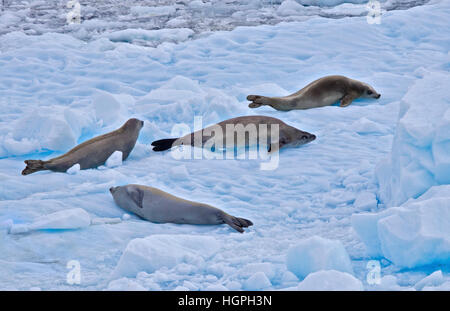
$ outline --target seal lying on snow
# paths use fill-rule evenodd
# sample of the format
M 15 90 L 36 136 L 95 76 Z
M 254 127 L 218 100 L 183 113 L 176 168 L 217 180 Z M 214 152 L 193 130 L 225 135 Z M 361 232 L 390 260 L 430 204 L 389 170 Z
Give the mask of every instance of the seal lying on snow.
M 95 168 L 104 164 L 109 157 L 116 151 L 122 151 L 122 160 L 126 160 L 134 147 L 140 131 L 144 124 L 144 122 L 134 118 L 127 121 L 122 127 L 112 132 L 91 139 L 75 147 L 65 154 L 47 161 L 37 160 L 26 160 L 26 168 L 22 171 L 22 175 L 26 175 L 43 170 L 49 170 L 57 172 L 65 172 L 75 164 L 79 164 L 81 169 Z
M 332 105 L 340 100 L 340 106 L 345 107 L 351 104 L 352 101 L 358 98 L 374 98 L 378 99 L 381 95 L 374 90 L 371 86 L 365 83 L 345 77 L 345 76 L 334 75 L 324 77 L 314 81 L 295 93 L 284 97 L 269 97 L 257 95 L 248 95 L 246 99 L 253 102 L 249 104 L 249 108 L 257 108 L 264 105 L 268 105 L 277 110 L 283 111 L 287 111 L 295 109 L 307 109 Z
M 195 224 L 200 225 L 210 225 L 227 224 L 239 232 L 244 233 L 243 228 L 248 227 L 254 224 L 249 220 L 232 216 L 219 209 L 206 204 L 199 203 L 182 199 L 155 188 L 141 185 L 130 184 L 125 186 L 111 187 L 110 190 L 116 204 L 125 210 L 136 214 L 142 218 L 157 223 Z
M 165 139 L 155 141 L 150 145 L 154 146 L 153 151 L 163 151 L 179 145 L 187 145 L 203 147 L 208 140 L 215 139 L 219 132 L 222 136 L 223 140 L 220 146 L 225 146 L 231 142 L 237 147 L 249 147 L 250 136 L 254 135 L 255 141 L 259 142 L 263 139 L 267 139 L 267 144 L 269 147 L 269 151 L 281 148 L 284 146 L 299 146 L 313 141 L 317 136 L 297 129 L 276 118 L 264 116 L 244 116 L 226 120 L 179 138 Z M 278 137 L 271 137 L 272 132 L 269 128 L 273 125 L 278 125 L 279 130 Z M 240 127 L 242 135 L 235 137 Z M 266 125 L 265 130 L 261 129 L 260 125 Z M 200 137 L 199 142 L 196 141 L 196 137 Z M 250 135 L 244 134 L 246 130 Z M 231 131 L 226 129 L 231 127 Z

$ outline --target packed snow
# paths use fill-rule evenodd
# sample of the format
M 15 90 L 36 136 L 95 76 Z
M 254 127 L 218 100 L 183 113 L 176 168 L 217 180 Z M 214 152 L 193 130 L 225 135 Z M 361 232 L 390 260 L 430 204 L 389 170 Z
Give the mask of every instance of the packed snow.
M 366 6 L 363 1 L 318 1 L 314 4 L 289 1 L 241 1 L 230 7 L 213 6 L 222 13 L 213 24 L 206 24 L 212 1 L 160 1 L 161 8 L 153 9 L 137 0 L 132 10 L 110 0 L 102 0 L 95 8 L 80 1 L 84 10 L 82 24 L 64 25 L 66 7 L 41 1 L 10 2 L 0 14 L 0 222 L 0 289 L 39 290 L 386 290 L 450 290 L 449 258 L 449 101 L 444 91 L 450 86 L 448 29 L 450 17 L 449 1 L 382 1 L 381 24 L 369 24 L 364 10 L 355 10 Z M 149 145 L 153 140 L 172 137 L 192 130 L 197 116 L 205 126 L 233 117 L 256 114 L 272 116 L 318 137 L 310 144 L 281 151 L 277 169 L 260 171 L 262 160 L 174 159 L 172 152 L 154 153 Z M 153 186 L 177 196 L 213 205 L 232 215 L 247 218 L 255 224 L 242 235 L 225 225 L 205 226 L 152 223 L 127 214 L 114 203 L 108 188 L 131 183 Z M 145 121 L 134 150 L 123 164 L 115 153 L 110 165 L 84 171 L 74 166 L 71 174 L 44 171 L 21 177 L 25 159 L 50 159 L 93 137 L 115 130 L 132 116 Z M 301 111 L 280 112 L 264 106 L 253 111 L 247 107 L 247 94 L 283 96 L 294 92 L 315 79 L 330 74 L 340 74 L 369 83 L 382 95 L 379 100 L 357 100 L 347 108 L 333 106 Z M 80 283 L 69 283 L 70 263 L 80 264 Z M 251 22 L 241 24 L 244 15 L 258 11 Z M 283 10 L 300 12 L 296 16 L 280 14 Z
M 298 277 L 302 279 L 309 275 L 310 273 L 322 270 L 336 270 L 351 273 L 353 273 L 350 258 L 344 247 L 340 241 L 329 240 L 314 235 L 313 237 L 302 240 L 288 250 L 286 262 L 287 269 L 292 272 Z

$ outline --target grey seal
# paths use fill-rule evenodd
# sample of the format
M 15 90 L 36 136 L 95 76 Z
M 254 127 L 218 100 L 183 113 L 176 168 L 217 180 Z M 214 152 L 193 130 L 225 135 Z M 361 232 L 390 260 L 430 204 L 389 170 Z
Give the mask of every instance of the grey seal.
M 216 130 L 220 130 L 223 134 L 222 146 L 226 146 L 227 141 L 234 142 L 235 146 L 249 146 L 250 134 L 244 136 L 244 140 L 240 140 L 234 135 L 237 133 L 227 131 L 228 125 L 235 129 L 238 125 L 243 129 L 253 130 L 257 133 L 253 133 L 259 143 L 260 136 L 264 135 L 267 140 L 268 149 L 269 153 L 277 148 L 279 149 L 285 146 L 299 146 L 310 142 L 316 139 L 315 135 L 298 129 L 287 124 L 276 118 L 259 115 L 254 116 L 245 116 L 229 119 L 210 126 L 182 137 L 176 138 L 163 139 L 152 142 L 153 151 L 163 151 L 179 145 L 189 145 L 203 147 L 208 140 L 215 139 Z M 270 130 L 262 131 L 259 125 L 267 125 L 267 128 L 275 124 L 279 126 L 279 130 L 278 137 L 271 138 L 271 132 Z M 200 137 L 201 142 L 197 145 L 194 137 Z
M 212 225 L 227 224 L 242 234 L 244 228 L 254 225 L 251 221 L 246 219 L 232 216 L 219 209 L 209 205 L 183 199 L 172 195 L 156 188 L 134 184 L 131 184 L 123 186 L 111 187 L 110 191 L 116 204 L 123 209 L 151 222 L 158 223 L 192 224 L 197 225 Z
M 65 172 L 75 164 L 79 164 L 81 169 L 95 168 L 104 164 L 109 157 L 116 151 L 122 151 L 122 160 L 126 160 L 136 143 L 140 131 L 144 124 L 144 122 L 134 118 L 127 121 L 122 127 L 114 131 L 91 139 L 75 147 L 66 153 L 58 157 L 46 161 L 38 160 L 28 160 L 24 161 L 27 166 L 22 172 L 22 176 L 45 170 L 50 170 L 56 172 Z
M 307 109 L 328 106 L 340 101 L 340 107 L 345 107 L 351 104 L 354 99 L 361 98 L 373 98 L 378 99 L 381 95 L 371 86 L 363 82 L 338 75 L 326 76 L 312 82 L 294 94 L 282 97 L 269 97 L 258 95 L 251 95 L 247 96 L 247 100 L 251 101 L 249 108 L 256 108 L 267 105 L 277 110 L 284 111 L 288 111 L 296 109 Z

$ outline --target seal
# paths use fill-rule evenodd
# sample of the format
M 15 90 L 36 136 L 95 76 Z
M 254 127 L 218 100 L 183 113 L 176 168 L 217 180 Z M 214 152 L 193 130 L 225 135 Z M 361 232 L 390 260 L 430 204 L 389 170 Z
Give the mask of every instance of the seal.
M 251 221 L 246 219 L 232 216 L 221 210 L 212 206 L 205 204 L 186 200 L 172 195 L 156 188 L 134 184 L 129 184 L 124 186 L 112 187 L 109 189 L 116 204 L 123 209 L 151 222 L 158 223 L 192 224 L 197 225 L 212 225 L 227 224 L 239 232 L 244 233 L 243 229 L 253 225 Z
M 144 124 L 144 122 L 134 118 L 127 121 L 122 127 L 114 131 L 91 139 L 75 147 L 68 152 L 58 157 L 46 161 L 38 160 L 28 160 L 24 161 L 27 166 L 22 172 L 22 176 L 45 170 L 50 170 L 56 172 L 65 172 L 75 164 L 79 164 L 81 169 L 86 169 L 95 168 L 101 165 L 105 164 L 106 160 L 116 151 L 122 151 L 122 160 L 126 160 L 136 143 L 140 131 Z
M 314 81 L 295 93 L 284 97 L 269 97 L 257 95 L 248 95 L 246 99 L 253 102 L 249 104 L 249 108 L 257 108 L 264 105 L 268 105 L 277 110 L 284 111 L 288 111 L 296 109 L 307 109 L 328 106 L 340 101 L 340 107 L 345 107 L 351 104 L 354 99 L 361 98 L 373 98 L 378 99 L 381 95 L 375 91 L 375 89 L 366 83 L 338 75 L 334 75 L 323 77 Z
M 213 140 L 217 143 L 222 138 L 221 146 L 226 146 L 233 142 L 235 147 L 248 147 L 251 143 L 250 138 L 253 134 L 254 141 L 259 142 L 266 138 L 269 152 L 279 149 L 285 146 L 290 146 L 294 147 L 308 143 L 316 139 L 315 135 L 298 129 L 287 124 L 276 118 L 259 115 L 254 116 L 248 116 L 238 117 L 226 120 L 179 138 L 162 139 L 152 142 L 153 151 L 164 151 L 176 146 L 185 145 L 204 147 L 208 141 Z M 278 137 L 272 137 L 272 130 L 268 130 L 269 126 L 273 129 L 273 125 L 278 125 Z M 240 131 L 242 135 L 236 135 Z M 249 135 L 245 135 L 246 130 Z

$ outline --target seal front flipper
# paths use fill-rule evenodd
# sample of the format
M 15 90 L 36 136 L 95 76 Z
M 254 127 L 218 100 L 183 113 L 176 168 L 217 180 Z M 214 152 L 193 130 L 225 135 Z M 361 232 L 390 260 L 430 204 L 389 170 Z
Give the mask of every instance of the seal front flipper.
M 144 192 L 138 188 L 127 188 L 128 195 L 129 195 L 132 200 L 139 208 L 143 208 L 143 204 Z
M 242 218 L 232 216 L 224 212 L 221 216 L 222 220 L 227 224 L 237 231 L 241 233 L 245 231 L 241 228 L 246 228 L 253 225 L 253 223 L 249 220 Z
M 354 100 L 359 97 L 357 96 L 359 95 L 351 93 L 346 95 L 341 99 L 340 107 L 345 107 L 351 104 L 353 100 Z
M 178 139 L 176 138 L 174 139 L 163 139 L 152 142 L 151 145 L 154 146 L 153 151 L 157 151 L 156 152 L 160 151 L 164 151 L 169 149 L 173 147 L 173 143 Z
M 26 175 L 34 173 L 39 171 L 46 170 L 48 169 L 44 167 L 45 162 L 41 160 L 25 160 L 26 168 L 22 171 L 22 175 Z

